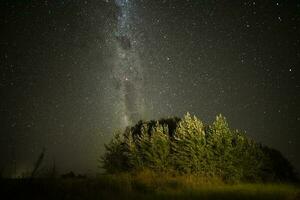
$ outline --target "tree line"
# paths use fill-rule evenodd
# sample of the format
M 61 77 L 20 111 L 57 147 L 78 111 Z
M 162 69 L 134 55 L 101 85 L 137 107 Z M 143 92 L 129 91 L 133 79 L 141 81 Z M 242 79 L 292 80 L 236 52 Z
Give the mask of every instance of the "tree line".
M 116 133 L 110 143 L 105 146 L 106 150 L 104 155 L 101 158 L 101 165 L 108 173 L 129 172 L 134 172 L 139 170 L 148 169 L 152 170 L 158 173 L 192 174 L 209 177 L 218 177 L 227 182 L 236 182 L 240 181 L 251 182 L 272 182 L 277 181 L 284 182 L 298 180 L 292 166 L 286 158 L 278 151 L 258 143 L 246 136 L 244 132 L 230 128 L 224 116 L 218 115 L 212 124 L 206 124 L 196 117 L 188 113 L 181 119 L 176 117 L 149 121 L 140 121 L 135 125 L 131 127 L 127 127 L 125 131 Z

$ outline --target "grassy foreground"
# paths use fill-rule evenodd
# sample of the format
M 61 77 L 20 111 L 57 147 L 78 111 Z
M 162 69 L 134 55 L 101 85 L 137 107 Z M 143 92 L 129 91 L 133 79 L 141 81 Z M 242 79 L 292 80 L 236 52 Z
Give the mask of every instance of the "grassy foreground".
M 293 200 L 300 199 L 300 186 L 284 184 L 225 184 L 221 181 L 217 179 L 207 179 L 191 176 L 178 176 L 174 177 L 169 175 L 156 175 L 148 172 L 144 172 L 134 175 L 125 174 L 111 175 L 102 175 L 93 179 L 63 179 L 53 178 L 28 180 L 30 179 L 7 179 L 1 180 L 1 190 L 5 190 L 1 194 L 7 195 L 12 199 L 70 199 L 74 200 L 79 199 L 153 199 L 202 199 L 206 200 L 215 199 L 241 199 L 246 200 L 248 199 L 263 200 L 267 199 L 272 200 L 280 199 Z

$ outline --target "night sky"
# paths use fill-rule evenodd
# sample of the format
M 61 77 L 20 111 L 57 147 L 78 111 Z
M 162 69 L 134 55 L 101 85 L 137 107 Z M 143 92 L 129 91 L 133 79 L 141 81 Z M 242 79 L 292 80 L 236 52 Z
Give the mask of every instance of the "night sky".
M 0 108 L 0 150 L 1 154 L 0 170 L 8 173 L 15 164 L 18 173 L 31 169 L 44 146 L 46 150 L 46 163 L 55 163 L 60 171 L 74 170 L 80 172 L 97 172 L 97 160 L 103 151 L 105 144 L 111 139 L 113 131 L 134 123 L 141 119 L 148 120 L 171 116 L 181 116 L 188 111 L 196 115 L 205 122 L 211 123 L 217 114 L 222 113 L 228 120 L 231 127 L 246 131 L 248 135 L 257 141 L 280 150 L 300 172 L 300 135 L 300 79 L 299 75 L 300 55 L 300 1 L 247 1 L 197 0 L 117 0 L 13 1 L 0 1 L 0 89 L 1 93 Z

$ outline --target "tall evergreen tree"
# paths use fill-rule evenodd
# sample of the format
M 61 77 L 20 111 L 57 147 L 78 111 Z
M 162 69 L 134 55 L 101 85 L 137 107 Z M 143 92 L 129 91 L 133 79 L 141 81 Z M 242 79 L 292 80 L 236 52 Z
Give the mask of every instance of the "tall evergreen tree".
M 179 123 L 177 128 L 175 132 L 174 139 L 175 139 L 172 144 L 173 156 L 173 160 L 175 167 L 175 169 L 186 173 L 203 173 L 207 172 L 206 154 L 207 152 L 206 147 L 206 143 L 204 125 L 196 116 L 191 116 L 188 112 Z

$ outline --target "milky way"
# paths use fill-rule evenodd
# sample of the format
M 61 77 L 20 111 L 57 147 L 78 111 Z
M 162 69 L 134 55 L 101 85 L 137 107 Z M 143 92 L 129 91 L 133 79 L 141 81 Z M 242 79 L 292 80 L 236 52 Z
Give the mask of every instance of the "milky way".
M 118 106 L 116 108 L 116 112 L 119 116 L 121 121 L 121 125 L 126 126 L 132 123 L 141 118 L 143 107 L 143 99 L 140 91 L 143 85 L 143 75 L 137 48 L 137 42 L 135 37 L 136 35 L 134 26 L 133 17 L 131 13 L 133 10 L 133 6 L 130 1 L 126 0 L 116 0 L 115 2 L 119 9 L 118 18 L 118 22 L 116 30 L 114 34 L 115 41 L 115 45 L 116 53 L 113 64 L 113 71 L 112 71 L 115 84 L 115 88 L 116 88 L 118 92 L 119 98 Z
M 97 170 L 97 160 L 104 151 L 104 143 L 109 142 L 115 130 L 124 128 L 140 119 L 145 120 L 158 119 L 170 116 L 183 116 L 187 111 L 197 116 L 206 123 L 211 123 L 217 114 L 222 113 L 233 128 L 246 131 L 250 137 L 282 152 L 296 167 L 300 173 L 300 140 L 299 136 L 300 124 L 299 66 L 300 56 L 300 1 L 260 1 L 248 0 L 238 1 L 162 0 L 158 1 L 144 0 L 108 0 L 20 1 L 3 0 L 0 4 L 0 22 L 1 28 L 0 47 L 0 89 L 1 93 L 0 108 L 0 150 L 1 154 L 0 171 L 4 168 L 4 174 L 8 172 L 12 163 L 16 163 L 17 169 L 30 170 L 42 149 L 46 148 L 46 158 L 51 165 L 54 160 L 60 170 Z

